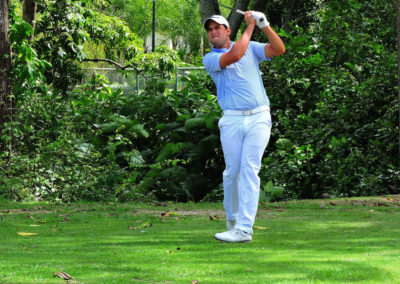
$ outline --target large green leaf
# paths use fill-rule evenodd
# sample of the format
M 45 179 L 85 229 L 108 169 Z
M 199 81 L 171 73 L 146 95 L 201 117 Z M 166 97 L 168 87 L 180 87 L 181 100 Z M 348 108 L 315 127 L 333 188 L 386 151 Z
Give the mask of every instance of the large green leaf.
M 174 155 L 186 148 L 187 144 L 182 142 L 177 142 L 179 143 L 168 143 L 159 154 L 156 159 L 157 164 L 158 163 L 170 158 Z
M 139 134 L 139 135 L 144 137 L 147 138 L 149 137 L 149 133 L 148 132 L 143 126 L 144 125 L 138 124 L 136 124 L 129 128 L 128 133 L 132 133 Z
M 129 163 L 132 165 L 141 165 L 145 164 L 145 162 L 141 154 L 138 150 L 134 150 L 129 154 L 130 158 L 129 159 Z
M 206 122 L 204 117 L 199 117 L 197 118 L 193 118 L 186 120 L 185 124 L 185 128 L 188 130 L 200 129 L 205 127 L 206 126 Z
M 218 122 L 221 116 L 221 115 L 219 112 L 215 111 L 211 111 L 205 115 L 205 121 L 207 128 L 214 130 L 218 129 Z

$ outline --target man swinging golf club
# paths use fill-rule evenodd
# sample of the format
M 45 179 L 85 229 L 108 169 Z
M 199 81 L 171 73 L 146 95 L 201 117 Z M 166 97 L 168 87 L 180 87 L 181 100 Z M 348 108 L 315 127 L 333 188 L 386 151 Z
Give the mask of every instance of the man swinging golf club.
M 252 240 L 252 230 L 258 206 L 260 182 L 258 175 L 260 170 L 262 157 L 269 140 L 272 126 L 268 99 L 263 84 L 259 68 L 259 63 L 272 57 L 282 55 L 285 51 L 285 47 L 281 39 L 270 26 L 264 14 L 260 12 L 246 11 L 244 17 L 247 27 L 237 42 L 231 42 L 229 36 L 231 31 L 228 21 L 220 15 L 211 16 L 203 22 L 209 39 L 213 46 L 211 52 L 205 55 L 203 64 L 215 83 L 217 88 L 218 103 L 223 111 L 223 115 L 219 122 L 220 135 L 226 166 L 223 176 L 224 202 L 223 202 L 227 220 L 227 232 L 214 234 L 216 239 L 225 242 L 248 242 Z M 250 41 L 251 37 L 256 25 L 261 29 L 268 39 L 269 44 Z

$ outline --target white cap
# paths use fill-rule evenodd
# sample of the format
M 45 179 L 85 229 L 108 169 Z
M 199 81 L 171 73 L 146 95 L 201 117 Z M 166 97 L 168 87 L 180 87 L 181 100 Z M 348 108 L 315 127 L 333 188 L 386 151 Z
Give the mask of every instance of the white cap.
M 219 15 L 214 15 L 208 18 L 204 21 L 203 26 L 206 30 L 207 28 L 207 24 L 209 20 L 215 21 L 215 22 L 219 24 L 224 25 L 228 28 L 230 27 L 228 22 L 223 16 Z

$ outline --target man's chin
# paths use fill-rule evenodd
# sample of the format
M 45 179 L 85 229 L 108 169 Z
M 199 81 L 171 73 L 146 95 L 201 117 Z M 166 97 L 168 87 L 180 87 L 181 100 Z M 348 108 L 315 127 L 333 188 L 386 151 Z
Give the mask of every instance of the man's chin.
M 223 45 L 224 44 L 219 41 L 215 41 L 211 43 L 214 45 L 212 46 L 218 47 Z

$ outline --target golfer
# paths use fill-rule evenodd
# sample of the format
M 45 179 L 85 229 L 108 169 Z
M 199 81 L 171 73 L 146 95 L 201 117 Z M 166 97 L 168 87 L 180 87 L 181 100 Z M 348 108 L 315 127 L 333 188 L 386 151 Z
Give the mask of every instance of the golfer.
M 247 27 L 237 42 L 230 41 L 229 36 L 231 31 L 228 21 L 220 15 L 215 15 L 205 20 L 204 24 L 209 40 L 213 46 L 211 52 L 205 55 L 203 63 L 216 85 L 218 102 L 224 114 L 219 122 L 220 135 L 226 167 L 223 175 L 224 205 L 227 221 L 227 232 L 214 234 L 216 239 L 225 242 L 248 242 L 252 241 L 253 226 L 258 206 L 260 182 L 258 175 L 260 170 L 262 157 L 269 140 L 272 126 L 268 99 L 263 84 L 259 68 L 259 63 L 273 57 L 281 55 L 285 52 L 285 47 L 281 39 L 270 26 L 264 14 L 260 12 L 247 11 L 244 17 Z M 269 43 L 259 43 L 250 40 L 256 24 L 268 38 Z

